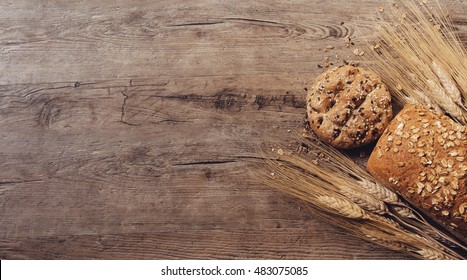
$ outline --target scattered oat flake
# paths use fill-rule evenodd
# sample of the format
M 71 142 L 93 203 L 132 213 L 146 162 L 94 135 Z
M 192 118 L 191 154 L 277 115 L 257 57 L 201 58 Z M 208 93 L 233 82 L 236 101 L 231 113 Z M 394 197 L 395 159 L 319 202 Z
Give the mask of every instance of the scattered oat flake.
M 282 149 L 278 149 L 277 152 L 279 155 L 284 155 L 284 153 Z
M 380 13 L 384 13 L 384 8 L 383 7 L 379 7 L 378 10 Z

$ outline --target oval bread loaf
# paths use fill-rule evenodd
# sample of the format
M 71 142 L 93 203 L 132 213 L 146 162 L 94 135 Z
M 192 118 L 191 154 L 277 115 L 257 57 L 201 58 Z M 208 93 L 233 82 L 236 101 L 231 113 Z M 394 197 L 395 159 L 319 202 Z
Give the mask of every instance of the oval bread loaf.
M 446 116 L 436 114 L 421 105 L 407 105 L 394 119 L 387 128 L 379 140 L 369 159 L 367 166 L 368 171 L 377 179 L 395 191 L 431 218 L 439 223 L 465 242 L 467 234 L 467 208 L 466 179 L 467 165 L 465 160 L 467 144 L 466 127 L 456 123 Z

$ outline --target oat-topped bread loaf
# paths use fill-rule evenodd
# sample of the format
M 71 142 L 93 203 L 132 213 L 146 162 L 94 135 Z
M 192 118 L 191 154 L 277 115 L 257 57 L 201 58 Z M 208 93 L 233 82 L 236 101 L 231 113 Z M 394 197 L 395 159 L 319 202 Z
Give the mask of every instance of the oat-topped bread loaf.
M 392 118 L 391 97 L 382 81 L 376 73 L 357 67 L 347 65 L 329 70 L 319 75 L 307 92 L 307 111 L 309 124 L 314 133 L 323 141 L 337 148 L 344 149 L 349 149 L 363 146 L 375 141 L 382 133 Z
M 421 105 L 407 105 L 392 121 L 379 140 L 368 161 L 367 169 L 372 175 L 386 185 L 394 190 L 433 219 L 441 224 L 465 242 L 467 235 L 467 194 L 466 179 L 467 165 L 465 160 L 467 146 L 466 127 L 456 123 L 446 116 L 436 114 Z

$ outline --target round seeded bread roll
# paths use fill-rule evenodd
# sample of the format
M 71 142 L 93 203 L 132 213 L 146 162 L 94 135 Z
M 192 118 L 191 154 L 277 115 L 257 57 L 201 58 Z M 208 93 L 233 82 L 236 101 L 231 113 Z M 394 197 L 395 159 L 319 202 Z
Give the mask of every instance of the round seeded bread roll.
M 310 127 L 319 139 L 339 149 L 349 149 L 363 146 L 375 141 L 382 133 L 391 120 L 393 115 L 390 94 L 378 75 L 373 72 L 357 67 L 347 65 L 329 70 L 319 75 L 307 93 L 307 113 Z

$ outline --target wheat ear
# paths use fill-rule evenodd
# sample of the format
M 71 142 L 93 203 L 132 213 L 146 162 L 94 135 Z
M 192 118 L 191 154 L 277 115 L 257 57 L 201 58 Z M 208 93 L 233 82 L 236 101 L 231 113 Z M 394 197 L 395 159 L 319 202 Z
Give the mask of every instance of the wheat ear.
M 461 93 L 451 75 L 437 63 L 433 61 L 432 66 L 432 68 L 434 72 L 438 78 L 446 93 L 452 98 L 454 102 L 461 106 L 465 106 L 462 103 Z
M 323 208 L 329 208 L 335 211 L 341 215 L 348 218 L 357 219 L 369 219 L 368 214 L 360 207 L 356 204 L 348 200 L 340 198 L 328 196 L 318 196 L 317 199 L 322 205 Z
M 389 210 L 384 202 L 376 198 L 372 195 L 364 192 L 355 191 L 355 188 L 350 188 L 346 186 L 340 185 L 339 189 L 342 194 L 356 204 L 366 210 L 372 212 L 382 215 L 389 213 Z

